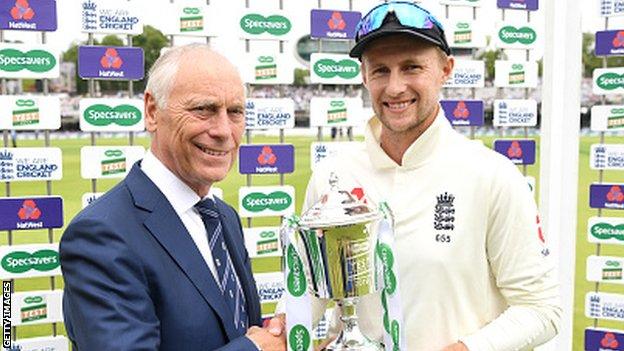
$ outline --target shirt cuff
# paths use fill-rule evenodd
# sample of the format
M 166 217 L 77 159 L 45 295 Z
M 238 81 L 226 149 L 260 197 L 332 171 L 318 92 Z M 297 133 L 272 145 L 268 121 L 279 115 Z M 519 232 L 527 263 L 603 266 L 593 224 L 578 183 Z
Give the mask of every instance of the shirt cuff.
M 249 339 L 251 343 L 256 347 L 257 351 L 263 351 L 261 347 L 252 339 L 248 337 L 247 336 L 248 341 Z

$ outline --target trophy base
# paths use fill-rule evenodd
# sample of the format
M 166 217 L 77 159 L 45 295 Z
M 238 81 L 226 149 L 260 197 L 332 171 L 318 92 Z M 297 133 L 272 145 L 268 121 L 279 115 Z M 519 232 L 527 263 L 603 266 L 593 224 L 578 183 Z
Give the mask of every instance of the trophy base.
M 343 323 L 343 327 L 341 332 L 335 340 L 326 347 L 326 350 L 335 351 L 383 351 L 384 349 L 380 343 L 373 341 L 366 337 L 360 330 L 357 321 L 357 316 L 355 313 L 355 306 L 358 300 L 357 298 L 347 298 L 337 302 L 342 312 L 341 319 Z
M 382 345 L 378 343 L 372 341 L 364 337 L 364 339 L 360 340 L 348 340 L 340 339 L 341 335 L 324 350 L 333 351 L 383 351 L 384 349 Z

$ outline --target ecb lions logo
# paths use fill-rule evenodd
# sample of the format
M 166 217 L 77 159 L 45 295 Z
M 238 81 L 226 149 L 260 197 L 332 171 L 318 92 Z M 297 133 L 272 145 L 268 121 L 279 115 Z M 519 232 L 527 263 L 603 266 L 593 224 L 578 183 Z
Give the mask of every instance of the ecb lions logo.
M 446 192 L 445 192 L 437 197 L 437 203 L 434 210 L 434 221 L 433 226 L 436 231 L 454 231 L 455 211 L 454 204 L 455 196 Z M 436 233 L 435 238 L 436 242 L 451 243 L 451 236 L 447 233 Z

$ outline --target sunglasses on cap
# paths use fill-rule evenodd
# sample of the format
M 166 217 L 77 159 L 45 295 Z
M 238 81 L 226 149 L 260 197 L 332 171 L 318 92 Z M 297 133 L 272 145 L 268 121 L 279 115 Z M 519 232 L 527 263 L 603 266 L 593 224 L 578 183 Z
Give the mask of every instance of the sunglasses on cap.
M 356 28 L 356 41 L 381 27 L 388 13 L 393 12 L 400 24 L 407 27 L 411 27 L 417 29 L 431 29 L 435 25 L 443 32 L 443 26 L 437 19 L 426 10 L 412 2 L 406 1 L 393 1 L 381 4 L 375 7 L 366 14 L 361 20 Z

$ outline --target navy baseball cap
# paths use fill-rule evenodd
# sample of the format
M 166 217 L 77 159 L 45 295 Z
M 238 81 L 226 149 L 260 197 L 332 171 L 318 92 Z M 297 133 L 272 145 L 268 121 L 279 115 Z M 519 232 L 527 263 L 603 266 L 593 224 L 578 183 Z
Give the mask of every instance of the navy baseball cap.
M 375 7 L 362 17 L 356 28 L 356 33 L 355 38 L 356 44 L 349 53 L 350 57 L 361 58 L 366 46 L 376 39 L 393 34 L 406 34 L 411 35 L 419 39 L 427 41 L 437 46 L 450 56 L 451 51 L 446 40 L 442 24 L 428 11 L 412 2 L 406 1 L 390 1 Z

